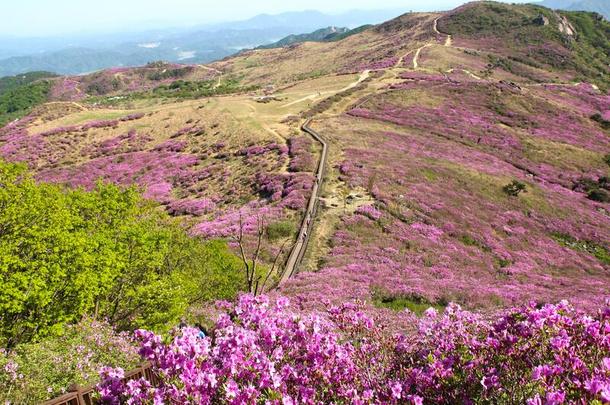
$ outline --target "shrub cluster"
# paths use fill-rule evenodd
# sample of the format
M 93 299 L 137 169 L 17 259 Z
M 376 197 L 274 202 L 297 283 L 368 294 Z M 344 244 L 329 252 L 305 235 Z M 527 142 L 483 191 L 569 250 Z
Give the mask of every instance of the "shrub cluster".
M 427 403 L 525 403 L 529 404 L 596 403 L 610 402 L 610 308 L 603 309 L 593 316 L 578 313 L 566 301 L 555 305 L 525 305 L 489 319 L 464 311 L 458 305 L 450 304 L 442 314 L 431 308 L 419 319 L 405 311 L 406 321 L 412 323 L 415 333 L 391 336 L 364 314 L 359 306 L 351 304 L 329 308 L 327 313 L 306 315 L 293 311 L 285 298 L 279 298 L 274 306 L 267 297 L 243 296 L 220 317 L 210 337 L 201 337 L 196 329 L 185 329 L 169 343 L 163 343 L 161 337 L 141 329 L 136 334 L 140 342 L 140 356 L 151 362 L 160 382 L 154 387 L 144 379 L 122 382 L 123 369 L 103 368 L 99 392 L 104 403 L 232 403 L 305 404 L 338 403 L 366 404 Z
M 21 165 L 0 163 L 0 347 L 11 349 L 17 345 L 61 334 L 65 325 L 76 323 L 86 316 L 105 319 L 120 330 L 131 330 L 140 327 L 162 330 L 180 317 L 192 301 L 234 298 L 241 282 L 239 263 L 223 243 L 215 242 L 204 244 L 188 236 L 175 220 L 151 202 L 143 200 L 136 189 L 100 184 L 92 191 L 66 190 L 59 186 L 36 183 Z

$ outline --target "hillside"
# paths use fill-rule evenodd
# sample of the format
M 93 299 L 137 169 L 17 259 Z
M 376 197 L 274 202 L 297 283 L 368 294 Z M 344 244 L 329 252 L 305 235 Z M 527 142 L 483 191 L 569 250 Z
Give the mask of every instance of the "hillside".
M 251 402 L 289 398 L 295 402 L 424 403 L 560 403 L 606 401 L 610 352 L 607 302 L 610 272 L 610 23 L 589 12 L 552 10 L 536 5 L 513 5 L 486 1 L 470 3 L 445 13 L 412 13 L 329 40 L 310 40 L 272 49 L 252 49 L 207 65 L 157 62 L 135 68 L 113 68 L 87 75 L 44 78 L 15 88 L 0 106 L 12 122 L 0 129 L 0 156 L 10 162 L 25 162 L 36 182 L 58 184 L 52 195 L 79 188 L 76 199 L 83 202 L 96 201 L 98 179 L 125 187 L 131 185 L 196 242 L 219 243 L 221 256 L 246 274 L 240 284 L 213 274 L 222 294 L 193 299 L 191 289 L 175 314 L 207 328 L 174 330 L 174 340 L 139 331 L 138 340 L 164 383 L 155 392 L 167 402 L 209 401 Z M 122 372 L 105 369 L 103 391 L 110 401 L 136 400 L 153 394 L 141 380 L 124 387 Z M 127 331 L 142 327 L 165 333 L 158 320 L 170 315 L 149 314 L 134 304 L 138 319 L 151 319 L 150 325 L 109 320 L 110 325 Z M 14 188 L 26 187 L 29 204 L 54 204 L 17 174 Z M 135 288 L 138 299 L 155 301 L 157 287 L 170 282 L 160 273 L 148 290 Z M 260 296 L 244 295 L 235 302 L 212 309 L 212 303 L 239 289 Z M 48 382 L 27 388 L 11 385 L 19 393 L 49 397 Z M 34 331 L 27 306 L 10 306 L 27 331 Z M 89 348 L 85 324 L 77 323 L 72 344 Z M 26 363 L 29 351 L 40 350 L 34 338 L 13 359 Z M 98 314 L 93 300 L 83 300 L 81 315 Z M 82 260 L 83 280 L 97 274 L 86 266 L 95 259 Z M 49 342 L 56 342 L 51 318 L 44 320 Z M 101 241 L 113 240 L 112 227 L 103 223 Z M 52 283 L 62 297 L 62 273 L 56 272 Z M 3 229 L 21 235 L 11 223 L 12 204 Z M 128 368 L 133 351 L 117 351 Z M 16 109 L 3 107 L 19 97 L 27 101 Z M 15 338 L 18 324 L 0 332 Z M 222 383 L 201 385 L 211 375 Z M 0 174 L 24 170 L 7 167 Z M 9 249 L 22 246 L 18 238 Z M 54 395 L 63 387 L 55 382 Z
M 570 74 L 577 80 L 582 79 L 606 87 L 609 83 L 608 67 L 610 59 L 610 27 L 608 22 L 597 18 L 594 14 L 581 12 L 571 13 L 560 11 L 556 13 L 538 6 L 526 5 L 515 7 L 489 2 L 483 2 L 475 6 L 467 5 L 440 19 L 438 26 L 439 31 L 453 36 L 456 46 L 484 48 L 502 56 L 488 55 L 494 69 L 497 65 L 515 75 L 536 78 L 535 70 L 543 70 L 547 73 Z
M 583 12 L 554 12 L 537 6 L 475 2 L 444 14 L 408 14 L 335 42 L 302 42 L 287 48 L 252 50 L 209 66 L 154 63 L 141 68 L 119 68 L 84 76 L 50 79 L 49 100 L 79 102 L 77 110 L 61 103 L 39 111 L 18 126 L 45 140 L 32 155 L 14 147 L 24 141 L 17 138 L 1 147 L 37 167 L 43 178 L 91 185 L 72 178 L 85 167 L 99 166 L 105 157 L 86 157 L 93 144 L 104 144 L 134 130 L 148 140 L 137 148 L 153 156 L 166 141 L 176 158 L 191 159 L 190 148 L 209 155 L 209 164 L 199 156 L 196 167 L 206 167 L 217 159 L 210 148 L 228 136 L 219 126 L 213 139 L 189 137 L 210 132 L 211 121 L 221 122 L 226 112 L 263 135 L 283 149 L 298 123 L 285 118 L 298 113 L 316 118 L 315 126 L 332 138 L 333 148 L 324 199 L 331 205 L 322 215 L 327 216 L 316 247 L 310 249 L 311 255 L 320 255 L 307 266 L 323 261 L 322 271 L 296 278 L 305 280 L 357 264 L 352 260 L 365 254 L 366 248 L 359 243 L 361 214 L 350 212 L 347 217 L 331 204 L 343 195 L 361 194 L 374 208 L 380 235 L 376 239 L 400 252 L 411 251 L 406 262 L 384 252 L 361 257 L 363 263 L 389 260 L 399 267 L 384 270 L 391 279 L 406 266 L 417 275 L 397 283 L 366 286 L 365 298 L 381 288 L 384 294 L 414 295 L 431 302 L 459 301 L 472 306 L 506 305 L 545 295 L 549 301 L 564 296 L 561 284 L 589 283 L 583 290 L 602 287 L 608 265 L 608 219 L 598 211 L 607 205 L 605 185 L 585 185 L 607 175 L 608 130 L 604 120 L 607 115 L 607 96 L 588 85 L 568 84 L 585 79 L 603 89 L 607 88 L 609 24 Z M 57 155 L 54 144 L 66 142 L 65 135 L 82 131 L 76 125 L 88 117 L 110 117 L 108 134 L 70 138 L 71 147 Z M 526 240 L 512 241 L 511 232 L 479 227 L 507 215 L 508 224 L 516 224 L 538 243 L 545 240 L 544 254 L 532 258 L 524 253 L 533 250 Z M 160 200 L 203 198 L 238 203 L 240 198 L 227 200 L 229 183 L 194 194 L 173 179 L 172 191 Z M 254 198 L 256 166 L 247 174 L 230 171 L 246 201 Z M 502 186 L 513 179 L 525 183 L 529 192 L 518 198 L 503 195 Z M 491 295 L 463 296 L 465 283 L 488 281 Z M 538 278 L 565 280 L 530 291 L 517 288 L 517 284 Z M 357 249 L 340 261 L 338 236 L 351 230 L 350 246 Z M 452 190 L 451 204 L 472 207 L 474 217 L 452 211 L 441 190 Z M 112 120 L 130 115 L 145 115 L 126 128 Z M 433 292 L 441 286 L 432 276 L 439 271 L 450 286 L 443 287 L 443 297 Z M 247 94 L 258 91 L 274 95 L 263 103 Z M 248 136 L 230 148 L 261 144 Z M 223 171 L 233 166 L 225 157 L 212 165 Z M 389 235 L 416 232 L 422 235 L 395 240 Z M 518 295 L 496 287 L 514 282 Z M 268 181 L 275 182 L 285 175 L 265 171 Z M 382 268 L 366 265 L 376 276 L 381 281 Z M 579 224 L 570 222 L 569 212 L 579 212 Z M 466 160 L 440 153 L 458 150 Z M 427 175 L 410 179 L 410 170 L 423 171 Z M 200 104 L 196 98 L 226 95 Z M 401 173 L 401 179 L 376 174 L 387 172 Z M 575 241 L 587 241 L 589 250 L 580 250 Z M 426 149 L 435 150 L 434 163 L 428 161 Z M 173 114 L 174 109 L 183 121 L 170 124 Z M 596 189 L 601 201 L 585 198 Z M 110 156 L 127 153 L 121 148 L 113 148 Z M 461 282 L 449 277 L 459 270 Z M 422 134 L 436 134 L 423 143 Z M 402 151 L 398 156 L 383 155 L 392 151 Z M 406 150 L 411 159 L 402 162 Z M 279 161 L 267 167 L 282 167 Z M 441 262 L 426 257 L 444 257 Z M 188 110 L 197 107 L 196 117 Z M 350 277 L 340 276 L 341 284 Z M 426 190 L 420 197 L 415 190 Z
M 47 72 L 29 72 L 22 75 L 1 77 L 0 80 L 0 95 L 5 93 L 18 87 L 26 85 L 38 80 L 48 78 L 56 77 L 57 75 L 53 73 Z
M 347 27 L 339 28 L 332 26 L 333 27 L 322 28 L 311 33 L 294 35 L 294 34 L 290 35 L 274 43 L 260 46 L 256 49 L 262 49 L 279 48 L 302 42 L 315 41 L 327 41 L 337 37 L 342 36 L 350 31 Z

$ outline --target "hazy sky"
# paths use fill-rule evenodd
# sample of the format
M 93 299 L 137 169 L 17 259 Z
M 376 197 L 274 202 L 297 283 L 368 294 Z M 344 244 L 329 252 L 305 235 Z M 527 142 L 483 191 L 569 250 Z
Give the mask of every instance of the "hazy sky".
M 87 31 L 97 32 L 104 31 L 127 31 L 157 27 L 161 28 L 174 25 L 195 24 L 219 21 L 229 21 L 246 18 L 263 13 L 274 13 L 315 9 L 325 12 L 334 13 L 352 9 L 379 9 L 430 10 L 451 9 L 465 0 L 296 0 L 102 0 L 3 0 L 0 9 L 2 20 L 0 27 L 0 35 L 31 36 L 60 34 Z

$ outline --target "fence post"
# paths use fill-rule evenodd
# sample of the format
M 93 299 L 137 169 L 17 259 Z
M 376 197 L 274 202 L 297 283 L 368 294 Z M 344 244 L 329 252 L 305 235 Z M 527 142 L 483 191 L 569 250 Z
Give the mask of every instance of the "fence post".
M 80 385 L 75 384 L 71 384 L 68 389 L 69 392 L 73 392 L 76 393 L 77 397 L 76 396 L 77 405 L 86 405 L 83 395 L 81 387 L 78 386 Z

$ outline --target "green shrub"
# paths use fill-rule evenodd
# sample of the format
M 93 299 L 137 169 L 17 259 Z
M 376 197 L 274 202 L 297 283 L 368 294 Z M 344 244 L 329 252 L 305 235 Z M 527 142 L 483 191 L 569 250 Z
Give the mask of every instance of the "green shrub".
M 446 305 L 445 303 L 435 303 L 431 302 L 417 294 L 393 294 L 381 289 L 373 289 L 372 293 L 373 301 L 373 305 L 378 308 L 385 308 L 397 311 L 403 311 L 407 309 L 419 316 L 423 314 L 427 309 L 432 308 L 442 311 Z
M 0 95 L 1 95 L 11 90 L 37 81 L 42 79 L 49 78 L 57 77 L 58 75 L 50 72 L 40 71 L 33 71 L 35 72 L 30 72 L 13 76 L 7 76 L 0 78 Z
M 280 221 L 269 224 L 266 229 L 268 238 L 273 241 L 280 239 L 291 237 L 295 234 L 296 230 L 294 223 L 290 221 Z
M 485 252 L 491 252 L 492 250 L 491 248 L 484 243 L 476 239 L 469 235 L 465 234 L 458 236 L 458 239 L 467 246 L 474 246 L 480 249 Z
M 12 120 L 28 114 L 32 108 L 47 101 L 51 86 L 51 82 L 47 81 L 39 81 L 11 88 L 0 95 L 0 127 Z
M 594 113 L 590 118 L 594 121 L 598 123 L 605 129 L 610 129 L 610 121 L 605 120 L 601 114 L 599 113 Z
M 512 197 L 517 197 L 520 193 L 525 192 L 527 192 L 526 188 L 526 184 L 516 180 L 513 180 L 512 182 L 508 184 L 503 187 L 503 191 L 508 195 Z
M 602 264 L 610 265 L 610 250 L 606 247 L 594 241 L 588 240 L 579 240 L 570 235 L 564 233 L 556 232 L 550 235 L 553 239 L 561 245 L 577 251 L 585 252 L 597 258 Z
M 606 190 L 600 189 L 596 189 L 589 191 L 587 195 L 587 198 L 594 201 L 606 203 L 606 202 L 610 202 L 610 192 L 609 194 Z

